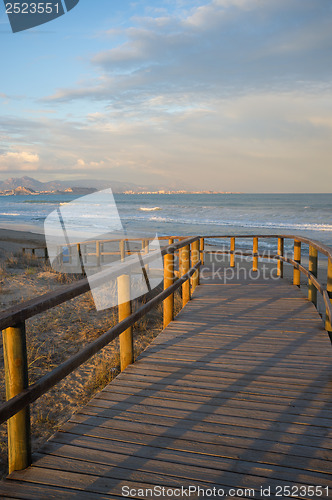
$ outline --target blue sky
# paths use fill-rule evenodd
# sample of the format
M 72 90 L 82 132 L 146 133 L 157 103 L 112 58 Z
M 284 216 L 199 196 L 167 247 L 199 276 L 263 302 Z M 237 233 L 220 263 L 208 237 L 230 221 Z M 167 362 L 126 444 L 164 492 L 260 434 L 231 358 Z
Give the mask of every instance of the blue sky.
M 80 0 L 78 6 L 62 17 L 32 30 L 12 34 L 2 2 L 0 12 L 1 66 L 0 93 L 0 179 L 27 174 L 40 180 L 94 178 L 189 187 L 250 192 L 330 192 L 332 184 L 331 154 L 332 150 L 332 2 L 328 0 L 230 0 L 196 1 L 178 0 L 146 1 Z

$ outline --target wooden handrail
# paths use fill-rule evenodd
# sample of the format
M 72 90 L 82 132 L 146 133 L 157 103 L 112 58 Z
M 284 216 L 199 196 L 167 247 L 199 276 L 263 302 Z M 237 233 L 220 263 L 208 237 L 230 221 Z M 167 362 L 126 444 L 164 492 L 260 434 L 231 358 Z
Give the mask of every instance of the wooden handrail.
M 245 234 L 233 235 L 228 234 L 224 235 L 205 235 L 200 237 L 207 239 L 225 239 L 233 237 L 236 237 L 236 239 L 244 239 L 256 237 L 260 239 L 276 239 L 281 238 L 295 240 L 295 239 L 299 241 L 315 248 L 319 251 L 324 255 L 332 259 L 332 249 L 328 246 L 316 240 L 309 239 L 298 235 L 284 234 L 275 234 L 269 235 L 263 234 L 255 235 L 257 234 L 251 235 Z
M 207 239 L 220 239 L 231 238 L 231 244 L 230 250 L 213 250 L 205 251 L 205 253 L 220 254 L 230 254 L 230 259 L 231 267 L 234 267 L 234 257 L 238 255 L 245 256 L 253 256 L 254 268 L 257 266 L 256 258 L 264 258 L 287 263 L 293 265 L 294 273 L 294 284 L 300 287 L 300 281 L 298 272 L 301 272 L 307 276 L 309 289 L 308 295 L 309 299 L 317 308 L 317 299 L 315 295 L 312 291 L 312 286 L 321 293 L 326 307 L 326 317 L 325 328 L 329 334 L 332 342 L 332 249 L 316 240 L 312 240 L 307 238 L 296 235 L 288 235 L 280 234 L 268 235 L 207 235 L 202 238 Z M 317 278 L 317 251 L 328 257 L 328 268 L 327 287 L 326 290 Z M 258 238 L 273 239 L 278 239 L 278 255 L 262 254 L 257 251 L 258 248 L 257 243 Z M 235 236 L 237 239 L 248 238 L 252 238 L 254 242 L 253 252 L 234 251 L 234 244 Z M 301 258 L 301 243 L 309 244 L 309 266 L 313 270 L 308 270 L 300 264 Z M 295 241 L 294 250 L 294 259 L 287 258 L 283 254 L 284 250 L 283 245 L 283 239 L 289 239 Z M 283 278 L 283 271 L 281 267 L 278 267 L 278 275 Z
M 161 292 L 125 319 L 107 331 L 79 352 L 47 374 L 38 381 L 22 392 L 0 406 L 0 424 L 14 415 L 23 408 L 36 400 L 90 358 L 127 329 L 132 326 L 152 309 L 163 301 L 185 283 L 195 272 L 201 266 L 201 261 L 194 266 L 185 275 L 180 278 L 171 286 Z
M 0 313 L 0 330 L 13 326 L 30 318 L 76 297 L 89 291 L 90 287 L 87 277 L 71 284 L 62 286 L 59 290 L 49 292 L 40 296 L 25 302 L 22 304 L 18 304 Z M 161 255 L 163 256 L 167 253 L 172 252 L 192 243 L 198 239 L 198 237 L 190 237 L 161 249 Z M 116 269 L 110 271 L 107 276 L 103 275 L 103 281 L 118 276 L 121 272 L 125 273 L 129 263 L 117 264 Z M 150 256 L 147 256 L 143 259 L 147 262 L 155 259 L 155 254 Z M 99 279 L 96 274 L 94 280 Z
M 6 329 L 47 310 L 89 291 L 90 287 L 86 278 L 74 283 L 64 286 L 59 290 L 47 293 L 41 296 L 17 305 L 1 313 L 0 314 L 0 330 Z M 327 246 L 317 241 L 295 235 L 280 235 L 274 234 L 272 235 L 236 235 L 236 239 L 249 238 L 263 238 L 274 239 L 279 238 L 295 240 L 308 244 L 332 260 L 332 250 Z M 232 238 L 235 236 L 229 235 L 205 235 L 205 236 L 186 238 L 178 243 L 174 243 L 161 250 L 162 255 L 182 248 L 198 239 L 211 239 Z M 269 258 L 267 255 L 257 254 L 261 258 Z M 274 256 L 270 258 L 277 259 L 280 256 Z M 113 274 L 119 274 L 117 269 Z M 250 255 L 248 252 L 241 255 Z M 234 256 L 239 254 L 234 252 Z M 294 265 L 293 261 L 289 263 Z M 223 252 L 228 254 L 228 251 Z

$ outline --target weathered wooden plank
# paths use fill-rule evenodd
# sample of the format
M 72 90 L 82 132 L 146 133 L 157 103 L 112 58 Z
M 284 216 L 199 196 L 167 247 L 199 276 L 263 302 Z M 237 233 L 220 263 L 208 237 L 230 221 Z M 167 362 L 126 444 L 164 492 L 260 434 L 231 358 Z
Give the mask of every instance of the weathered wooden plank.
M 245 416 L 255 412 L 257 420 L 271 420 L 275 414 L 278 414 L 278 421 L 283 422 L 293 422 L 303 426 L 315 422 L 319 428 L 322 421 L 325 425 L 321 426 L 329 428 L 330 418 L 321 419 L 320 416 L 323 410 L 319 409 L 319 416 L 313 415 L 305 415 L 300 410 L 297 414 L 288 412 L 288 407 L 281 408 L 272 413 L 267 411 L 245 410 L 241 407 L 230 407 L 219 411 L 212 415 L 210 413 L 211 405 L 202 404 L 199 412 L 191 411 L 188 409 L 179 409 L 176 403 L 165 406 L 159 405 L 159 399 L 147 405 L 122 402 L 114 402 L 106 400 L 99 400 L 87 406 L 82 410 L 82 414 L 95 414 L 99 411 L 101 415 L 108 415 L 110 410 L 112 415 L 122 415 L 122 412 L 131 412 L 125 418 L 134 418 L 131 413 L 139 413 L 149 415 L 158 415 L 176 418 L 181 418 L 185 421 L 207 421 L 227 425 L 231 425 L 226 417 L 231 415 L 235 415 L 236 419 L 230 421 L 235 425 L 241 425 Z M 325 410 L 325 415 L 329 414 L 329 410 Z M 257 421 L 256 426 L 261 424 Z M 242 416 L 245 412 L 247 414 Z
M 295 468 L 299 458 L 307 463 L 308 470 L 318 470 L 323 471 L 329 469 L 329 458 L 331 450 L 317 446 L 319 442 L 314 439 L 305 444 L 303 439 L 300 443 L 290 435 L 279 441 L 271 440 L 256 439 L 254 434 L 249 433 L 251 437 L 224 435 L 224 443 L 219 445 L 207 443 L 201 443 L 198 451 L 195 442 L 182 439 L 171 439 L 164 436 L 156 441 L 152 436 L 143 436 L 138 433 L 113 432 L 111 439 L 112 432 L 108 433 L 108 438 L 104 438 L 99 428 L 92 432 L 90 428 L 84 426 L 79 428 L 75 427 L 72 432 L 58 432 L 51 441 L 58 444 L 71 444 L 84 447 L 116 452 L 138 456 L 142 453 L 151 457 L 151 453 L 164 450 L 179 453 L 186 453 L 194 456 L 217 457 L 237 459 L 247 453 L 250 461 L 282 464 L 288 463 Z M 300 467 L 305 468 L 302 461 Z M 319 461 L 313 466 L 315 460 Z
M 275 465 L 282 475 L 285 466 L 291 474 L 292 469 L 307 469 L 313 473 L 317 472 L 330 473 L 332 469 L 332 464 L 328 464 L 326 460 L 306 457 L 269 452 L 262 453 L 253 449 L 248 455 L 245 450 L 234 449 L 234 457 L 209 455 L 197 453 L 192 453 L 181 450 L 166 449 L 149 446 L 140 446 L 130 443 L 125 443 L 86 437 L 77 437 L 69 434 L 65 434 L 59 437 L 59 442 L 52 441 L 42 448 L 42 453 L 61 457 L 74 458 L 114 466 L 119 463 L 123 464 L 126 459 L 126 468 L 134 468 L 144 467 L 145 470 L 149 470 L 150 465 L 160 466 L 160 462 L 184 465 L 188 467 L 201 467 L 213 470 L 232 470 L 236 467 L 237 472 L 248 472 L 248 468 L 255 464 L 260 470 L 258 475 L 264 475 L 262 470 L 267 465 Z M 189 469 L 188 474 L 193 472 Z
M 160 394 L 151 391 L 148 395 L 116 393 L 110 392 L 103 392 L 106 396 L 103 398 L 95 398 L 91 402 L 91 406 L 97 406 L 100 399 L 108 401 L 117 408 L 121 405 L 126 405 L 128 408 L 140 406 L 145 407 L 153 407 L 182 410 L 186 412 L 213 413 L 213 416 L 218 415 L 230 415 L 236 412 L 241 416 L 251 415 L 255 410 L 255 418 L 268 419 L 274 418 L 274 415 L 283 416 L 280 405 L 273 409 L 270 404 L 263 409 L 258 410 L 257 406 L 253 409 L 244 404 L 232 406 L 227 404 L 229 400 L 225 397 L 223 400 L 219 398 L 207 398 L 196 401 L 180 397 L 176 398 L 167 398 Z M 297 414 L 309 420 L 315 419 L 318 425 L 330 427 L 332 420 L 332 416 L 328 409 L 324 418 L 321 414 L 322 409 L 312 412 L 311 416 L 304 416 L 302 409 L 297 413 L 288 412 L 289 408 L 286 404 L 284 407 L 287 413 L 285 417 L 287 420 L 294 419 Z
M 192 447 L 192 451 L 200 453 L 203 445 L 216 446 L 216 450 L 220 446 L 231 443 L 235 446 L 242 447 L 241 441 L 243 437 L 254 438 L 256 443 L 251 442 L 250 446 L 255 446 L 260 439 L 266 447 L 266 441 L 273 442 L 277 439 L 281 442 L 297 444 L 307 446 L 311 445 L 317 448 L 323 448 L 329 452 L 332 447 L 332 440 L 320 435 L 306 434 L 308 433 L 285 432 L 277 428 L 261 430 L 259 428 L 231 425 L 220 426 L 220 434 L 179 428 L 167 428 L 166 426 L 136 425 L 129 423 L 114 420 L 113 427 L 93 426 L 85 424 L 66 423 L 63 428 L 64 431 L 79 434 L 84 434 L 89 436 L 115 440 L 141 442 L 145 444 L 161 442 L 167 442 L 169 447 L 173 440 L 177 440 L 190 442 Z
M 288 411 L 297 413 L 297 410 L 310 414 L 315 414 L 319 408 L 322 412 L 327 411 L 327 415 L 331 415 L 332 405 L 332 401 L 328 402 L 319 400 L 312 398 L 308 401 L 301 399 L 294 400 L 292 397 L 280 397 L 280 395 L 273 396 L 263 395 L 247 392 L 232 393 L 231 391 L 220 391 L 212 388 L 199 386 L 197 387 L 185 386 L 167 383 L 165 384 L 154 384 L 154 388 L 151 388 L 149 383 L 135 380 L 128 380 L 128 384 L 116 383 L 113 382 L 111 392 L 129 394 L 135 394 L 136 392 L 145 391 L 147 396 L 151 391 L 156 396 L 157 389 L 160 394 L 165 394 L 164 399 L 174 399 L 183 398 L 184 401 L 193 398 L 192 401 L 205 401 L 205 398 L 211 398 L 212 405 L 217 397 L 223 405 L 225 401 L 231 406 L 242 407 L 244 404 L 247 408 L 254 407 L 256 408 L 261 407 L 274 408 L 287 407 Z M 94 400 L 94 405 L 98 406 L 97 400 Z
M 279 388 L 272 384 L 244 384 L 240 385 L 236 383 L 230 384 L 224 381 L 219 382 L 217 377 L 215 381 L 207 380 L 209 381 L 202 380 L 203 376 L 198 380 L 194 377 L 189 378 L 186 374 L 181 378 L 168 375 L 161 378 L 154 375 L 141 376 L 138 378 L 137 374 L 131 374 L 130 382 L 139 380 L 146 383 L 151 383 L 155 387 L 162 385 L 168 385 L 184 387 L 208 389 L 212 388 L 223 392 L 223 394 L 230 393 L 233 397 L 237 395 L 256 394 L 269 397 L 276 396 L 283 399 L 286 398 L 291 399 L 299 397 L 299 392 L 297 388 L 293 389 L 291 388 L 281 393 Z M 331 402 L 331 396 L 327 390 L 325 394 L 318 392 L 310 393 L 306 391 L 302 393 L 300 400 L 308 402 L 308 401 L 312 402 L 316 401 L 321 402 Z
M 29 482 L 24 482 L 11 480 L 9 481 L 2 481 L 0 484 L 1 500 L 8 500 L 18 499 L 27 500 L 78 500 L 78 494 L 77 490 L 61 487 L 55 487 L 53 486 Z M 79 499 L 86 500 L 119 500 L 124 498 L 121 496 L 98 494 L 90 492 L 80 491 L 79 494 Z
M 163 426 L 170 426 L 207 432 L 217 433 L 228 425 L 240 426 L 243 422 L 245 418 L 251 418 L 251 412 L 255 415 L 260 428 L 264 427 L 264 422 L 261 426 L 259 420 L 273 421 L 277 412 L 273 413 L 264 412 L 264 417 L 260 416 L 263 412 L 253 411 L 252 412 L 235 409 L 232 411 L 228 409 L 213 416 L 209 412 L 191 413 L 187 411 L 171 409 L 160 409 L 157 407 L 133 406 L 128 405 L 121 409 L 112 409 L 104 410 L 101 415 L 100 408 L 86 408 L 80 413 L 72 417 L 71 422 L 86 422 L 90 425 L 91 420 L 99 424 L 98 421 L 86 417 L 91 416 L 105 419 L 104 423 L 100 422 L 100 425 L 108 427 L 106 420 L 120 420 L 152 424 Z M 329 428 L 330 420 L 317 417 L 296 416 L 280 412 L 280 417 L 279 422 L 298 425 L 310 425 Z M 233 415 L 233 420 L 228 417 Z M 270 433 L 273 429 L 268 428 Z M 117 427 L 116 422 L 113 426 Z M 227 427 L 226 431 L 230 431 Z M 293 432 L 290 428 L 289 432 Z
M 249 395 L 245 398 L 239 399 L 235 399 L 225 396 L 222 398 L 219 391 L 205 391 L 208 393 L 204 395 L 204 390 L 200 389 L 200 393 L 171 390 L 167 387 L 164 391 L 162 387 L 156 393 L 156 389 L 150 389 L 149 384 L 144 384 L 147 388 L 141 387 L 129 386 L 116 384 L 112 384 L 112 387 L 107 386 L 107 392 L 124 394 L 129 395 L 137 395 L 144 398 L 151 397 L 160 398 L 164 400 L 185 401 L 196 403 L 207 403 L 213 406 L 219 406 L 227 404 L 229 408 L 236 408 L 240 410 L 243 408 L 270 411 L 286 410 L 290 414 L 312 415 L 313 416 L 318 414 L 322 417 L 332 419 L 332 403 L 318 406 L 310 406 L 303 404 L 303 401 L 286 400 L 284 401 L 279 398 L 268 402 L 264 399 L 255 398 L 251 401 Z M 96 401 L 94 401 L 94 405 L 97 406 Z
M 249 368 L 251 373 L 260 374 L 266 373 L 267 375 L 280 374 L 280 365 L 282 366 L 282 372 L 285 377 L 292 377 L 301 376 L 301 380 L 311 380 L 315 377 L 315 380 L 329 380 L 329 372 L 325 369 L 316 364 L 316 366 L 312 365 L 310 371 L 307 366 L 302 363 L 287 363 L 282 364 L 267 366 L 264 360 L 259 362 L 247 361 L 246 366 L 236 363 L 236 358 L 227 362 L 224 358 L 222 354 L 212 354 L 200 353 L 196 351 L 192 353 L 183 351 L 181 352 L 171 351 L 165 348 L 165 353 L 160 350 L 153 352 L 149 351 L 144 356 L 140 357 L 140 361 L 147 357 L 152 361 L 159 363 L 159 360 L 168 360 L 172 365 L 173 361 L 186 363 L 195 364 L 194 366 L 201 366 L 201 363 L 213 370 L 213 365 L 218 365 L 218 367 L 229 372 L 238 373 L 245 373 Z
M 192 442 L 174 440 L 171 447 L 146 446 L 141 444 L 84 436 L 61 432 L 56 434 L 53 440 L 45 445 L 41 451 L 48 454 L 54 453 L 60 456 L 62 452 L 66 453 L 69 448 L 81 448 L 85 450 L 92 450 L 129 456 L 169 461 L 177 463 L 200 465 L 216 469 L 220 468 L 220 459 L 237 460 L 241 457 L 250 462 L 258 463 L 291 467 L 299 469 L 323 472 L 330 470 L 331 464 L 327 462 L 324 450 L 318 450 L 318 458 L 312 458 L 314 448 L 302 446 L 294 446 L 278 443 L 277 448 L 271 442 L 271 449 L 267 445 L 265 449 L 250 449 L 250 453 L 243 447 L 221 446 L 208 449 L 209 445 L 203 446 L 202 453 L 191 451 Z M 320 454 L 325 457 L 320 459 Z M 181 442 L 181 447 L 177 446 Z M 184 449 L 188 446 L 188 451 Z
M 232 426 L 259 429 L 263 432 L 264 431 L 279 433 L 305 434 L 309 436 L 323 437 L 327 440 L 332 440 L 332 430 L 330 430 L 328 425 L 322 426 L 315 419 L 310 419 L 310 426 L 304 419 L 303 423 L 295 421 L 291 417 L 289 422 L 285 421 L 261 419 L 255 416 L 258 412 L 252 412 L 254 416 L 246 417 L 237 416 L 235 411 L 232 416 L 226 415 L 221 413 L 222 417 L 219 427 L 214 425 L 213 433 L 207 424 L 204 428 L 210 430 L 202 430 L 203 436 L 193 436 L 198 442 L 201 439 L 207 439 L 210 443 L 212 438 L 219 440 L 218 435 L 218 428 L 227 431 L 226 426 Z M 79 414 L 75 414 L 69 422 L 84 423 L 88 425 L 116 429 L 125 429 L 149 434 L 152 433 L 158 435 L 162 433 L 170 433 L 171 437 L 175 431 L 175 437 L 186 437 L 187 433 L 182 429 L 164 426 L 147 424 L 136 422 L 134 424 L 130 421 L 125 421 L 100 417 L 91 417 Z M 186 410 L 205 414 L 204 410 L 200 411 L 201 407 L 190 410 Z M 207 413 L 212 410 L 210 406 L 204 405 Z M 211 435 L 216 433 L 216 436 Z
M 155 352 L 150 355 L 147 353 L 141 360 L 148 356 L 150 360 L 156 360 L 163 359 L 168 360 L 171 364 L 174 360 L 193 364 L 198 365 L 203 362 L 205 366 L 212 369 L 214 364 L 221 368 L 229 372 L 240 373 L 246 372 L 246 368 L 253 373 L 267 373 L 268 375 L 276 373 L 279 374 L 282 367 L 284 377 L 293 377 L 300 376 L 305 380 L 311 381 L 313 377 L 316 380 L 328 380 L 329 374 L 327 370 L 318 366 L 311 366 L 309 372 L 308 366 L 304 366 L 303 363 L 281 363 L 277 365 L 271 363 L 271 366 L 266 366 L 265 359 L 258 362 L 247 361 L 245 366 L 237 362 L 236 358 L 225 360 L 222 355 L 209 355 L 196 353 L 187 353 L 165 352 L 165 355 L 161 352 Z
M 288 365 L 305 367 L 309 371 L 312 367 L 315 371 L 320 366 L 324 367 L 328 365 L 331 360 L 329 355 L 319 357 L 320 361 L 320 365 L 317 365 L 317 356 L 309 353 L 309 352 L 299 357 L 294 351 L 294 353 L 284 350 L 282 352 L 273 354 L 273 360 L 281 366 Z M 251 352 L 246 350 L 241 351 L 237 349 L 235 353 L 231 350 L 223 349 L 223 353 L 221 363 L 226 362 L 236 362 L 237 365 L 241 365 L 242 362 L 249 363 L 265 362 L 269 358 L 271 353 L 267 352 L 256 352 L 253 361 L 253 356 Z M 192 349 L 199 349 L 204 352 L 209 350 L 204 348 L 204 346 L 196 345 Z M 188 353 L 191 353 L 190 349 L 181 344 L 178 349 L 186 349 Z M 325 341 L 322 347 L 326 348 L 326 343 Z M 173 344 L 176 350 L 177 345 Z M 167 343 L 167 347 L 171 346 Z M 143 356 L 139 358 L 143 360 Z
M 136 377 L 140 376 L 143 380 L 148 376 L 156 376 L 159 380 L 163 378 L 169 380 L 195 380 L 199 379 L 204 382 L 212 383 L 217 382 L 221 385 L 222 383 L 238 387 L 247 387 L 251 389 L 255 387 L 277 387 L 286 392 L 293 390 L 309 394 L 319 394 L 323 396 L 326 393 L 329 397 L 331 389 L 327 378 L 324 383 L 320 380 L 314 380 L 308 384 L 300 378 L 295 379 L 288 379 L 284 377 L 272 376 L 257 374 L 253 373 L 243 374 L 237 377 L 236 374 L 229 373 L 216 368 L 216 371 L 210 370 L 204 370 L 204 366 L 194 369 L 190 369 L 190 363 L 186 366 L 180 363 L 176 364 L 163 363 L 151 362 L 147 359 L 143 367 L 137 367 L 133 373 Z
M 187 482 L 194 484 L 198 483 L 202 486 L 209 487 L 209 483 L 215 485 L 219 484 L 231 486 L 237 481 L 239 471 L 246 477 L 246 486 L 256 487 L 263 482 L 265 478 L 269 478 L 271 486 L 290 484 L 298 483 L 320 485 L 322 481 L 332 486 L 332 479 L 319 472 L 302 471 L 285 467 L 277 467 L 273 469 L 267 465 L 256 466 L 252 463 L 241 462 L 238 468 L 236 462 L 224 464 L 229 467 L 224 467 L 221 460 L 217 469 L 206 468 L 202 464 L 198 466 L 182 464 L 174 464 L 169 461 L 159 461 L 127 456 L 119 456 L 116 460 L 108 454 L 103 454 L 104 464 L 101 458 L 102 454 L 91 450 L 85 455 L 81 449 L 77 459 L 71 457 L 51 455 L 43 455 L 36 459 L 34 468 L 45 468 L 55 470 L 65 470 L 69 472 L 92 475 L 117 480 L 125 480 L 131 482 L 138 481 L 146 483 L 169 486 L 181 486 Z M 270 478 L 273 471 L 274 477 Z
M 122 488 L 126 486 L 137 489 L 144 487 L 152 487 L 157 484 L 161 484 L 166 481 L 163 476 L 155 476 L 156 483 L 147 483 L 140 480 L 140 473 L 136 473 L 136 480 L 120 479 L 109 477 L 101 477 L 87 473 L 82 473 L 64 470 L 59 470 L 37 467 L 33 466 L 25 471 L 16 472 L 11 475 L 11 479 L 44 484 L 76 490 L 78 492 L 85 491 L 91 493 L 114 494 L 120 496 L 122 495 Z M 179 481 L 167 481 L 169 486 L 179 486 Z

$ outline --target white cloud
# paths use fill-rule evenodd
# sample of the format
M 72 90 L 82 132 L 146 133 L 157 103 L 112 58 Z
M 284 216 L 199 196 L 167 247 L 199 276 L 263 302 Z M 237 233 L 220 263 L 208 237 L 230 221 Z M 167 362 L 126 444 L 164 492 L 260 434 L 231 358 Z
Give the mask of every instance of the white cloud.
M 194 8 L 184 17 L 171 15 L 160 18 L 142 18 L 136 20 L 136 25 L 125 30 L 126 41 L 94 55 L 92 61 L 99 73 L 95 79 L 72 89 L 59 89 L 50 99 L 54 101 L 81 99 L 108 101 L 112 106 L 124 109 L 146 99 L 162 95 L 167 96 L 189 94 L 193 100 L 203 92 L 207 98 L 262 91 L 267 89 L 286 90 L 305 87 L 313 82 L 331 81 L 330 56 L 332 47 L 331 26 L 332 21 L 330 0 L 303 0 L 216 0 Z
M 97 161 L 85 161 L 84 159 L 81 158 L 77 159 L 76 163 L 72 168 L 75 170 L 83 171 L 85 170 L 89 172 L 94 171 L 92 170 L 96 169 L 98 170 L 103 168 L 105 164 L 105 160 Z
M 40 159 L 38 154 L 25 151 L 8 151 L 0 155 L 0 171 L 9 171 L 13 170 L 22 171 L 31 171 L 36 170 L 38 164 Z
M 9 152 L 4 155 L 3 159 L 5 162 L 8 158 L 10 160 L 12 159 L 23 162 L 28 163 L 37 163 L 39 160 L 39 156 L 36 154 L 31 153 L 23 151 L 21 152 Z

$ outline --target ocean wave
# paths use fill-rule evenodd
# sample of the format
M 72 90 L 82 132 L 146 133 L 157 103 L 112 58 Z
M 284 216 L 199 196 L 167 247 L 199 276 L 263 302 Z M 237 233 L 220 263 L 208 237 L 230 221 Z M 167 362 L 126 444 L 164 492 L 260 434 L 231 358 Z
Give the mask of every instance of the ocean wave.
M 151 215 L 146 221 L 162 222 L 187 225 L 211 226 L 226 227 L 235 226 L 233 227 L 254 228 L 277 229 L 300 230 L 310 230 L 328 232 L 332 232 L 332 224 L 301 222 L 284 222 L 274 221 L 274 222 L 258 220 L 240 220 L 232 219 L 226 220 L 191 217 L 175 217 L 174 215 L 162 216 Z M 127 215 L 123 218 L 129 221 L 140 220 L 140 221 L 145 220 L 141 217 L 133 215 Z
M 151 211 L 156 211 L 163 210 L 160 207 L 156 206 L 157 207 L 140 207 L 139 210 L 142 211 L 150 212 Z
M 14 213 L 14 212 L 12 213 L 8 212 L 10 213 L 2 212 L 4 213 L 0 213 L 0 216 L 18 216 L 22 214 L 19 213 Z

